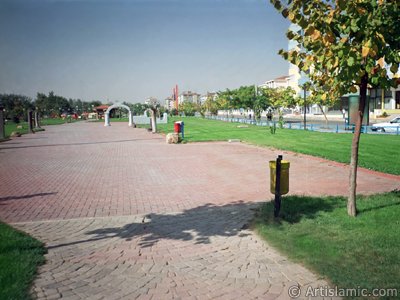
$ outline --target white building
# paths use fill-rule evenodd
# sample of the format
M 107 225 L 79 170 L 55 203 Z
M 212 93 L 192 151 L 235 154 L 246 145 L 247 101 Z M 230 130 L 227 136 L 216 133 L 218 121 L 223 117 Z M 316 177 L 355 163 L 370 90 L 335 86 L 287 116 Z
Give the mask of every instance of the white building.
M 208 98 L 212 98 L 213 102 L 214 101 L 217 99 L 218 95 L 216 92 L 207 92 L 207 93 L 201 96 L 200 99 L 200 104 L 204 104 L 207 100 Z
M 165 109 L 170 110 L 175 108 L 175 102 L 173 98 L 171 97 L 167 97 L 165 100 L 164 105 Z
M 148 105 L 154 105 L 158 103 L 159 103 L 157 99 L 154 97 L 150 97 L 146 99 L 144 103 Z
M 180 104 L 186 102 L 195 103 L 200 104 L 200 97 L 201 95 L 197 93 L 189 91 L 185 91 L 180 94 L 178 98 L 178 103 Z
M 291 86 L 290 83 L 290 76 L 280 76 L 282 77 L 278 77 L 272 80 L 267 81 L 263 84 L 259 85 L 259 87 L 266 88 L 286 88 Z

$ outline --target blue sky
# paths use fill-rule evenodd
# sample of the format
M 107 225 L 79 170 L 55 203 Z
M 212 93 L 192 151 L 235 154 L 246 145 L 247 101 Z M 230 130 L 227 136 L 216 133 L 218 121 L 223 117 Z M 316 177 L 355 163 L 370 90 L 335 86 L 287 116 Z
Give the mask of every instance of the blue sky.
M 35 97 L 37 92 L 47 93 L 51 91 L 68 98 L 79 98 L 86 101 L 90 100 L 141 102 L 151 96 L 162 100 L 171 95 L 174 85 L 178 83 L 180 91 L 189 90 L 203 94 L 208 91 L 217 91 L 262 82 L 288 73 L 288 64 L 276 53 L 280 48 L 287 48 L 286 31 L 289 24 L 275 10 L 268 0 L 63 0 L 0 0 L 0 93 L 17 93 Z

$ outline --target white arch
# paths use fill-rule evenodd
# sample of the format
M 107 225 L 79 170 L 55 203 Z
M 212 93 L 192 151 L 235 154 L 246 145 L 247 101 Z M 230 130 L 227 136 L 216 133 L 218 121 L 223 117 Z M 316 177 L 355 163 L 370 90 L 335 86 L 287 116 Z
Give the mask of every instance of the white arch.
M 132 114 L 130 108 L 126 105 L 118 103 L 115 103 L 109 107 L 105 113 L 105 122 L 104 126 L 110 126 L 109 114 L 111 110 L 117 107 L 122 107 L 128 110 L 129 124 L 130 127 L 132 127 Z
M 156 118 L 155 112 L 151 109 L 150 108 L 146 109 L 145 113 L 150 112 L 150 117 L 151 123 L 152 133 L 156 133 L 157 129 Z

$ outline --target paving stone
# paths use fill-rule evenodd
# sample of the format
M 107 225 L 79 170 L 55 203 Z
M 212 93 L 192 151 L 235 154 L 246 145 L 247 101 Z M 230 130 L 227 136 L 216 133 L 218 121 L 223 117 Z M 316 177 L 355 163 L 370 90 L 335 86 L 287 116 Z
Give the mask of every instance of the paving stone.
M 143 129 L 132 129 L 122 122 L 106 128 L 100 123 L 79 122 L 60 126 L 52 126 L 36 134 L 34 140 L 28 135 L 20 137 L 17 145 L 10 142 L 0 143 L 0 219 L 42 240 L 47 246 L 46 264 L 40 267 L 32 290 L 38 299 L 240 299 L 286 299 L 288 285 L 294 282 L 304 286 L 319 286 L 328 284 L 301 266 L 290 262 L 244 226 L 252 217 L 259 203 L 272 198 L 268 190 L 268 161 L 283 153 L 285 159 L 291 161 L 291 194 L 321 195 L 325 194 L 342 195 L 347 193 L 347 166 L 311 157 L 236 143 L 199 143 L 174 146 L 165 144 L 163 136 L 150 134 Z M 359 169 L 358 191 L 364 193 L 389 191 L 399 187 L 400 177 Z M 177 187 L 166 192 L 166 187 Z

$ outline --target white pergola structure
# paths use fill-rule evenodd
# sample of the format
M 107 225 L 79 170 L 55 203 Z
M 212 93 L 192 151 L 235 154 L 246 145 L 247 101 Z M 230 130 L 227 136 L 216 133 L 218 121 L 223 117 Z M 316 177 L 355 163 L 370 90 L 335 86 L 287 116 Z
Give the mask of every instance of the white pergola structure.
M 126 105 L 118 103 L 115 103 L 109 107 L 105 113 L 105 122 L 104 126 L 111 126 L 110 123 L 110 119 L 109 115 L 111 110 L 118 107 L 122 107 L 128 110 L 129 122 L 129 127 L 132 127 L 133 123 L 132 122 L 132 113 L 129 107 Z

